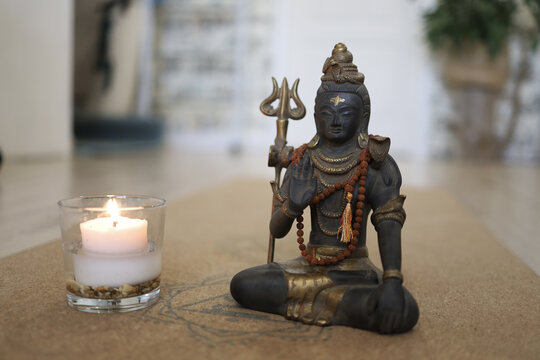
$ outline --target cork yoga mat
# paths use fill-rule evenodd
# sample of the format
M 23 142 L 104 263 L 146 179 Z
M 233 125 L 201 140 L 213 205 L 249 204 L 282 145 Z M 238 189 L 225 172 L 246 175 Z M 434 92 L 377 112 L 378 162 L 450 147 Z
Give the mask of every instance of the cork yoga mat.
M 410 190 L 405 205 L 408 214 L 403 233 L 403 270 L 406 286 L 417 299 L 420 309 L 420 321 L 410 333 L 388 336 L 340 326 L 321 328 L 288 321 L 281 317 L 239 308 L 229 294 L 228 284 L 231 277 L 242 269 L 264 263 L 266 259 L 270 197 L 270 185 L 260 181 L 241 181 L 222 186 L 168 205 L 162 279 L 162 295 L 158 303 L 149 309 L 121 314 L 91 314 L 79 312 L 68 307 L 65 298 L 61 244 L 57 241 L 0 260 L 0 359 L 113 359 L 136 358 L 219 359 L 358 359 L 432 359 L 505 358 L 540 359 L 540 278 L 494 239 L 462 206 L 446 193 L 434 190 Z M 290 236 L 277 242 L 277 260 L 297 257 L 296 241 Z M 371 230 L 368 243 L 372 260 L 379 262 L 375 233 Z

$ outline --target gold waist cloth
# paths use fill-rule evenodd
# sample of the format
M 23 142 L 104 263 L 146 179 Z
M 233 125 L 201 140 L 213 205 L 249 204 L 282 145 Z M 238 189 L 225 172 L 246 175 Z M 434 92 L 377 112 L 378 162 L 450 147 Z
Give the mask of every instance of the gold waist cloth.
M 306 324 L 313 324 L 321 326 L 331 325 L 339 305 L 345 293 L 351 286 L 374 285 L 382 282 L 382 272 L 373 265 L 367 256 L 354 255 L 334 265 L 324 266 L 310 266 L 303 256 L 289 261 L 277 263 L 284 271 L 288 289 L 286 316 L 288 319 L 300 321 Z M 352 281 L 348 280 L 346 284 L 337 284 L 327 274 L 332 271 L 350 272 Z M 314 246 L 307 247 L 320 256 L 333 256 L 335 249 L 344 250 L 340 247 Z M 354 281 L 355 276 L 364 273 L 373 275 L 369 283 L 359 275 L 358 281 Z

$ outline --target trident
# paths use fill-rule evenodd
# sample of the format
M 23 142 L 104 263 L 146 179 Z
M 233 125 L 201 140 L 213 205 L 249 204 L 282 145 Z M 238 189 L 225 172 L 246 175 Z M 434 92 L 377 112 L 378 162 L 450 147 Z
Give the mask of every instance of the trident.
M 290 146 L 286 146 L 287 142 L 286 138 L 288 126 L 288 119 L 299 120 L 305 116 L 306 110 L 297 93 L 299 78 L 293 84 L 292 89 L 289 89 L 287 78 L 283 78 L 281 86 L 279 88 L 276 79 L 272 76 L 273 90 L 270 96 L 263 100 L 260 106 L 261 112 L 267 116 L 277 116 L 276 124 L 277 128 L 277 134 L 274 140 L 274 145 L 270 146 L 268 161 L 268 167 L 275 167 L 275 178 L 270 184 L 275 198 L 280 188 L 281 176 L 281 170 L 289 165 L 291 156 L 294 149 Z M 270 233 L 269 240 L 267 263 L 273 262 L 275 245 L 275 238 Z M 291 109 L 290 102 L 292 98 L 297 107 Z M 272 105 L 273 101 L 279 99 L 276 109 Z M 275 209 L 275 204 L 273 201 L 271 215 Z

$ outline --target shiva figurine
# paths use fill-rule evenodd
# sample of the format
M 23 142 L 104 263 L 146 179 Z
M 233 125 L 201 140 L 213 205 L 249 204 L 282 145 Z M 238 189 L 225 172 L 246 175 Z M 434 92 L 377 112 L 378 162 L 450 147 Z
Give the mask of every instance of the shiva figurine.
M 389 154 L 390 138 L 368 135 L 370 99 L 364 83 L 364 76 L 352 62 L 353 57 L 344 44 L 338 43 L 324 63 L 322 81 L 315 98 L 315 121 L 317 133 L 310 142 L 295 149 L 286 145 L 287 116 L 297 119 L 303 117 L 305 110 L 297 94 L 298 79 L 290 92 L 285 78 L 279 90 L 274 79 L 274 92 L 260 107 L 266 115 L 278 115 L 278 136 L 270 151 L 269 164 L 276 167 L 276 180 L 273 184 L 273 209 L 270 222 L 271 244 L 268 264 L 247 269 L 235 275 L 230 284 L 231 295 L 240 305 L 254 310 L 282 315 L 289 319 L 316 325 L 344 325 L 386 334 L 406 332 L 417 323 L 419 312 L 415 299 L 403 286 L 403 276 L 401 272 L 401 229 L 406 217 L 403 207 L 405 196 L 400 194 L 401 174 L 395 161 Z M 301 256 L 288 261 L 273 262 L 273 238 L 283 238 L 290 230 L 295 220 L 297 238 Z M 370 219 L 376 230 L 383 270 L 378 269 L 369 259 L 366 244 L 366 224 L 370 213 Z M 307 245 L 304 240 L 303 211 L 309 206 L 311 229 Z M 274 109 L 269 103 L 279 98 L 281 109 Z M 278 173 L 282 167 L 287 168 L 281 185 Z M 290 109 L 290 99 L 294 100 L 298 108 Z

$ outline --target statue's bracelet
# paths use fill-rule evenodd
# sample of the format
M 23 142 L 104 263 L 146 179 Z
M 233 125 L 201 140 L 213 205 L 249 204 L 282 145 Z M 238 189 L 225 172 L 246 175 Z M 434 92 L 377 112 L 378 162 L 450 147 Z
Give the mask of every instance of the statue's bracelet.
M 402 283 L 403 281 L 403 277 L 402 272 L 396 269 L 388 269 L 383 272 L 383 280 L 385 280 L 389 278 L 397 278 L 401 280 Z

